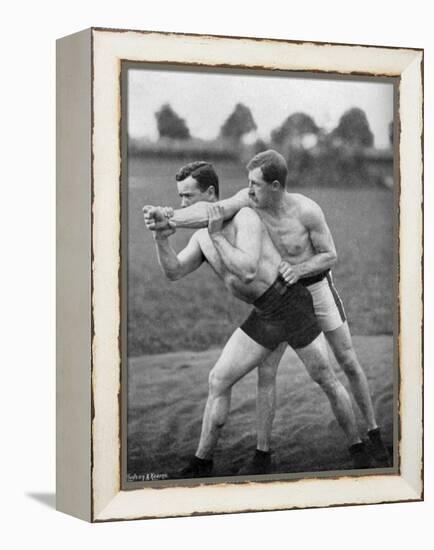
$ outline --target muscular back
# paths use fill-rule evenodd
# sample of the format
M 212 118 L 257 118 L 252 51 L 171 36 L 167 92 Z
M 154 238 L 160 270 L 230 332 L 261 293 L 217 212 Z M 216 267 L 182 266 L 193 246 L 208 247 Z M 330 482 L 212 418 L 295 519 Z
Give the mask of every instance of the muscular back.
M 223 233 L 228 242 L 235 247 L 242 246 L 246 243 L 240 242 L 241 236 L 240 228 L 250 224 L 259 224 L 260 228 L 261 249 L 256 275 L 253 281 L 246 283 L 227 269 L 215 247 L 206 229 L 200 230 L 195 234 L 205 258 L 233 295 L 246 302 L 251 303 L 263 293 L 273 282 L 277 276 L 279 263 L 281 259 L 258 215 L 252 210 L 248 208 L 242 208 L 233 218 L 224 224 Z

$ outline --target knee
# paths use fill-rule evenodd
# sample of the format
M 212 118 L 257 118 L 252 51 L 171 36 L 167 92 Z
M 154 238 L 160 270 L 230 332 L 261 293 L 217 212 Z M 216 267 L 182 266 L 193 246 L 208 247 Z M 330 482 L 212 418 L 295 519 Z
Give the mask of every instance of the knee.
M 340 393 L 341 388 L 343 388 L 342 384 L 339 381 L 335 376 L 324 376 L 316 380 L 317 383 L 324 393 L 324 394 L 330 398 L 335 399 Z
M 284 352 L 286 348 L 286 344 L 281 345 L 271 354 L 258 366 L 258 387 L 268 388 L 276 386 L 275 385 L 278 367 L 279 363 Z
M 226 391 L 230 388 L 228 381 L 225 376 L 220 374 L 216 369 L 212 369 L 209 375 L 208 381 L 209 393 L 215 396 L 220 395 Z
M 357 357 L 353 349 L 344 350 L 338 357 L 338 362 L 340 366 L 345 373 L 348 377 L 353 378 L 360 376 L 361 372 L 361 367 L 357 359 Z
M 328 394 L 336 392 L 340 384 L 334 372 L 331 367 L 327 363 L 323 363 L 318 365 L 311 373 L 311 377 L 322 389 L 324 391 Z

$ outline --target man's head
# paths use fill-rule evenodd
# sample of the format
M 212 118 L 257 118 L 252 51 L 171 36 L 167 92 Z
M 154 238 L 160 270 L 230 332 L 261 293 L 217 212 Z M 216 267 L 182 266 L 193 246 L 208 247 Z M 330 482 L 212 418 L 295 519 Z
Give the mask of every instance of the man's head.
M 191 205 L 199 201 L 213 202 L 219 199 L 219 184 L 218 177 L 212 165 L 203 161 L 196 161 L 188 164 L 182 167 L 176 175 L 177 186 L 179 195 L 181 199 L 181 205 L 183 208 Z
M 275 195 L 282 193 L 285 189 L 288 170 L 286 162 L 283 156 L 274 150 L 268 150 L 255 155 L 247 165 L 249 184 L 249 196 L 255 206 L 260 207 L 266 207 L 275 197 Z

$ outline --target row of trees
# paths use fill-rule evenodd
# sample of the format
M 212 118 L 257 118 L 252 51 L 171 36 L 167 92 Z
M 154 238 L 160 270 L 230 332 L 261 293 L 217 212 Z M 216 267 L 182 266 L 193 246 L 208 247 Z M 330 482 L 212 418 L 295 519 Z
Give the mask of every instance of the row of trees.
M 337 126 L 326 138 L 360 147 L 373 147 L 374 138 L 364 111 L 358 108 L 352 108 L 345 112 L 341 117 Z M 309 115 L 300 112 L 289 115 L 282 124 L 271 132 L 271 139 L 273 143 L 280 145 L 305 135 L 324 136 L 323 132 Z M 219 138 L 239 143 L 244 136 L 257 128 L 250 108 L 238 102 L 231 114 L 226 119 L 220 129 Z M 165 104 L 155 114 L 160 138 L 168 138 L 180 140 L 187 140 L 192 138 L 185 120 L 178 115 L 169 104 Z M 391 122 L 389 129 L 390 144 L 393 142 L 393 127 Z
M 243 136 L 257 128 L 250 109 L 239 102 L 233 111 L 225 121 L 220 130 L 220 137 L 236 141 L 240 141 Z M 157 122 L 157 126 L 160 138 L 169 138 L 183 140 L 190 139 L 191 135 L 185 120 L 178 115 L 173 109 L 170 104 L 164 104 L 155 114 Z

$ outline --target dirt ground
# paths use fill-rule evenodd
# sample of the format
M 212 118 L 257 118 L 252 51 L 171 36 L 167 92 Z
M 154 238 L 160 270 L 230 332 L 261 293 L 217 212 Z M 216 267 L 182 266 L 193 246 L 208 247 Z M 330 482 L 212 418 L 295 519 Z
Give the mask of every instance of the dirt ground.
M 200 433 L 202 415 L 206 399 L 208 374 L 219 354 L 219 348 L 202 352 L 181 352 L 137 357 L 129 360 L 128 369 L 128 475 L 165 474 L 170 476 L 181 469 L 195 451 Z M 333 415 L 328 401 L 323 392 L 309 377 L 293 351 L 287 350 L 280 365 L 277 378 L 277 407 L 272 440 L 274 473 L 289 473 L 343 470 L 352 468 L 344 436 Z M 255 420 L 255 406 L 257 374 L 254 370 L 234 386 L 229 420 L 224 427 L 214 457 L 214 476 L 234 476 L 252 455 L 256 445 Z M 392 449 L 394 416 L 393 409 L 393 341 L 391 336 L 354 336 L 354 344 L 367 375 L 378 421 L 387 445 Z M 362 437 L 367 435 L 356 404 L 354 404 Z M 348 387 L 345 376 L 337 370 L 341 381 Z

